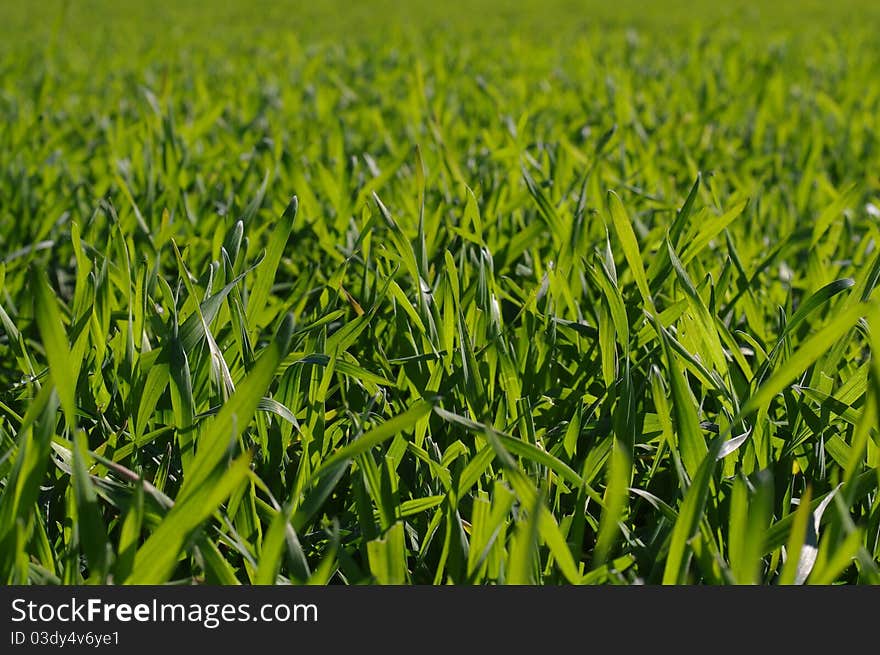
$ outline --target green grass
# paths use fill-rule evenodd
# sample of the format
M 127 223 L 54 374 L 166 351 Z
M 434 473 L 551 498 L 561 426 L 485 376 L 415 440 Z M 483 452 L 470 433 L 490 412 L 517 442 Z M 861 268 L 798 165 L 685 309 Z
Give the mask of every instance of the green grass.
M 873 3 L 730 4 L 719 10 L 666 0 L 645 13 L 635 2 L 480 3 L 441 11 L 431 3 L 363 3 L 355 11 L 236 0 L 215 8 L 166 2 L 151 7 L 96 1 L 0 7 L 0 334 L 0 580 L 6 583 L 586 583 L 880 583 L 880 307 L 874 297 L 880 274 L 880 52 Z

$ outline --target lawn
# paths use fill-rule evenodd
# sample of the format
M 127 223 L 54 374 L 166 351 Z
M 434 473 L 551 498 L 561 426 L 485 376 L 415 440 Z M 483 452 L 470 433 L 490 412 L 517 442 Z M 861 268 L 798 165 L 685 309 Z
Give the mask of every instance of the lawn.
M 49 0 L 0 6 L 0 583 L 431 584 L 872 584 L 880 582 L 880 280 L 880 45 L 876 31 L 880 9 L 870 2 L 733 3 L 567 1 L 507 3 L 343 2 L 129 2 Z

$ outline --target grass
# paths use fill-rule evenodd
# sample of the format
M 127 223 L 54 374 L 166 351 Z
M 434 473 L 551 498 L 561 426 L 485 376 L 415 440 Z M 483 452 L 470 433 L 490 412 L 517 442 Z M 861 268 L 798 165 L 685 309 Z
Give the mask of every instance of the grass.
M 645 13 L 634 3 L 524 3 L 517 8 L 490 0 L 444 14 L 424 3 L 365 4 L 350 14 L 291 5 L 229 2 L 207 18 L 197 6 L 159 3 L 153 9 L 96 1 L 0 8 L 0 284 L 0 580 L 34 584 L 130 583 L 699 584 L 877 583 L 880 579 L 880 348 L 878 303 L 880 54 L 868 3 L 781 5 L 769 11 L 741 1 L 716 10 L 663 2 Z

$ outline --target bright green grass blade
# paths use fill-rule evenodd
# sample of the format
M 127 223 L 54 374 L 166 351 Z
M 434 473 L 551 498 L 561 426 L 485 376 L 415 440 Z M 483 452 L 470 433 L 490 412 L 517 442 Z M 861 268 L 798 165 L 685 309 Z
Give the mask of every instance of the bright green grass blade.
M 666 244 L 670 260 L 677 277 L 687 296 L 691 309 L 697 319 L 696 324 L 701 336 L 704 347 L 706 364 L 713 362 L 717 370 L 724 374 L 727 370 L 726 360 L 721 342 L 715 322 L 706 305 L 690 278 L 672 247 L 671 243 L 667 240 Z
M 275 229 L 271 231 L 271 235 L 265 257 L 257 270 L 253 286 L 249 293 L 246 310 L 246 318 L 249 329 L 255 334 L 258 326 L 262 320 L 270 294 L 272 283 L 276 279 L 277 271 L 297 214 L 299 205 L 297 196 L 293 196 L 283 213 Z
M 25 535 L 24 531 L 37 500 L 41 481 L 49 464 L 52 438 L 55 434 L 56 415 L 59 405 L 58 397 L 51 385 L 45 385 L 30 406 L 23 420 L 19 433 L 17 453 L 0 498 L 0 567 L 0 580 L 8 580 L 13 572 L 17 553 L 25 552 L 25 544 L 18 540 Z
M 132 572 L 124 582 L 132 585 L 159 584 L 168 580 L 190 535 L 202 525 L 249 475 L 250 457 L 243 456 L 236 459 L 225 472 L 217 469 L 211 472 L 202 485 L 183 500 L 179 500 L 137 552 Z
M 34 309 L 37 322 L 49 362 L 50 374 L 56 382 L 56 388 L 69 428 L 74 431 L 77 425 L 76 410 L 74 364 L 71 358 L 70 349 L 57 301 L 44 272 L 36 269 L 32 269 L 30 281 L 34 294 Z
M 170 391 L 172 405 L 184 469 L 189 469 L 193 457 L 192 448 L 192 428 L 196 414 L 195 399 L 193 394 L 192 377 L 187 356 L 182 347 L 179 340 L 175 338 L 169 345 L 170 351 L 170 362 L 167 370 L 170 374 Z
M 493 552 L 503 551 L 503 536 L 506 531 L 509 513 L 516 499 L 515 494 L 503 483 L 497 480 L 493 488 L 491 501 L 478 499 L 475 503 L 472 521 L 472 536 L 468 553 L 468 580 L 474 582 L 478 573 L 482 568 L 493 578 L 497 577 L 499 566 L 491 567 L 489 561 Z M 477 512 L 477 507 L 483 507 L 483 512 Z
M 224 459 L 230 445 L 250 420 L 275 376 L 278 366 L 287 353 L 289 347 L 293 323 L 292 317 L 287 316 L 283 322 L 269 347 L 261 354 L 253 369 L 237 389 L 235 393 L 199 435 L 196 445 L 197 451 L 190 470 L 185 472 L 185 479 L 177 500 L 184 500 L 198 489 Z
M 532 585 L 537 583 L 535 560 L 538 550 L 539 528 L 539 518 L 543 501 L 539 494 L 535 494 L 532 505 L 528 509 L 528 513 L 525 519 L 518 522 L 508 552 L 505 583 L 511 585 Z
M 219 550 L 216 544 L 209 539 L 203 536 L 198 543 L 198 550 L 204 565 L 206 580 L 209 584 L 214 584 L 232 586 L 241 584 L 236 577 L 235 572 L 229 562 Z
M 87 442 L 84 434 L 78 432 L 73 440 L 72 475 L 77 520 L 76 526 L 79 543 L 87 560 L 90 574 L 88 579 L 100 582 L 106 574 L 110 555 L 108 539 L 96 494 L 86 463 Z
M 611 315 L 616 333 L 616 337 L 622 348 L 629 349 L 629 323 L 623 298 L 617 285 L 604 265 L 600 263 L 595 266 L 597 272 L 592 276 L 602 288 L 607 305 Z M 594 268 L 588 267 L 587 271 L 592 274 Z
M 813 223 L 813 228 L 810 247 L 815 247 L 821 238 L 828 230 L 833 222 L 838 219 L 843 210 L 855 199 L 858 186 L 854 183 L 846 189 L 827 207 L 818 216 Z
M 322 462 L 320 467 L 315 473 L 315 477 L 321 477 L 339 463 L 356 457 L 360 454 L 413 426 L 419 419 L 431 411 L 433 405 L 428 401 L 421 399 L 400 415 L 386 421 L 362 435 L 348 445 L 344 447 Z
M 234 386 L 228 366 L 222 352 L 217 344 L 201 309 L 201 305 L 186 266 L 175 242 L 172 239 L 172 245 L 182 281 L 195 307 L 195 314 L 201 323 L 202 332 L 207 343 L 210 354 L 211 367 L 216 381 L 221 388 L 221 392 L 224 398 L 234 391 Z M 173 361 L 176 354 L 173 350 L 171 356 Z M 172 361 L 172 366 L 176 362 Z
M 658 332 L 663 347 L 669 378 L 675 424 L 676 449 L 680 454 L 681 460 L 688 475 L 693 479 L 697 476 L 698 470 L 704 461 L 708 448 L 701 432 L 693 395 L 678 364 L 677 357 L 670 346 L 668 338 L 663 329 L 658 327 Z
M 517 465 L 509 455 L 513 454 L 547 467 L 555 472 L 568 482 L 578 487 L 583 486 L 592 499 L 601 506 L 604 504 L 601 495 L 588 484 L 572 469 L 558 458 L 527 442 L 496 431 L 486 426 L 438 407 L 434 407 L 434 412 L 443 419 L 461 426 L 484 437 L 495 452 L 496 456 L 510 469 L 516 469 Z
M 716 458 L 721 446 L 721 439 L 714 439 L 701 463 L 683 500 L 676 523 L 673 528 L 668 555 L 664 567 L 663 584 L 683 584 L 687 581 L 689 560 L 688 543 L 698 530 L 703 517 L 703 511 L 706 504 L 716 464 Z
M 338 567 L 338 552 L 340 539 L 338 527 L 334 525 L 331 542 L 322 560 L 308 580 L 306 584 L 321 586 L 329 584 Z
M 619 524 L 622 520 L 628 496 L 628 490 L 630 485 L 631 465 L 630 458 L 625 448 L 616 438 L 613 445 L 610 464 L 606 481 L 606 489 L 604 497 L 605 506 L 601 516 L 593 559 L 593 568 L 603 565 L 610 555 L 615 542 L 619 537 Z
M 699 226 L 693 238 L 686 243 L 682 253 L 681 260 L 682 264 L 687 265 L 725 229 L 744 212 L 748 205 L 748 201 L 742 201 L 727 212 L 717 217 L 712 218 Z
M 136 483 L 129 508 L 123 521 L 117 550 L 118 555 L 114 564 L 113 577 L 119 580 L 124 580 L 129 577 L 134 565 L 135 557 L 140 540 L 144 519 L 144 488 L 142 483 Z
M 384 537 L 368 542 L 367 548 L 371 573 L 379 585 L 401 585 L 407 581 L 407 565 L 405 551 L 403 523 L 398 522 L 388 530 Z
M 265 536 L 260 553 L 259 564 L 253 584 L 268 585 L 275 583 L 281 564 L 281 556 L 289 531 L 294 529 L 289 525 L 291 514 L 289 508 L 281 508 L 275 515 Z M 297 572 L 302 580 L 307 580 L 311 575 L 304 557 L 298 557 L 299 568 Z M 298 542 L 295 531 L 292 536 Z
M 644 302 L 646 310 L 652 314 L 656 313 L 647 280 L 643 261 L 639 246 L 628 215 L 620 199 L 614 191 L 608 191 L 607 202 L 613 225 L 629 268 Z
M 794 332 L 801 323 L 820 307 L 835 296 L 854 286 L 855 282 L 852 278 L 844 278 L 830 283 L 817 291 L 801 304 L 786 325 L 781 337 L 785 337 Z
M 754 493 L 749 489 L 749 485 L 743 477 L 737 477 L 734 481 L 731 500 L 728 542 L 729 562 L 732 574 L 737 584 L 756 584 L 760 582 L 762 550 L 764 535 L 769 527 L 772 516 L 772 481 L 768 472 L 764 472 L 756 478 Z
M 857 557 L 865 535 L 859 530 L 854 530 L 847 535 L 841 543 L 833 546 L 832 554 L 826 564 L 819 570 L 814 569 L 808 580 L 808 584 L 828 586 L 834 583 L 844 571 L 850 567 Z
M 864 463 L 870 465 L 868 454 L 872 444 L 870 440 L 872 432 L 875 428 L 880 410 L 880 331 L 880 313 L 875 311 L 868 316 L 871 353 L 865 397 L 865 401 L 860 415 L 855 425 L 849 455 L 845 463 L 844 476 L 844 496 L 848 499 L 852 500 L 854 482 Z
M 674 220 L 669 230 L 670 239 L 674 245 L 678 245 L 679 239 L 687 226 L 687 222 L 693 210 L 694 204 L 702 182 L 702 174 L 698 172 L 694 182 L 683 205 L 677 212 Z
M 519 470 L 508 470 L 507 475 L 511 485 L 522 503 L 529 507 L 534 507 L 537 513 L 538 529 L 541 538 L 554 556 L 557 565 L 569 583 L 579 584 L 582 577 L 563 535 L 556 520 L 540 499 L 542 495 Z
M 827 325 L 804 341 L 793 355 L 782 363 L 745 403 L 740 414 L 745 416 L 770 402 L 774 396 L 783 390 L 839 340 L 851 329 L 857 320 L 865 315 L 868 309 L 865 305 L 857 305 L 843 309 Z

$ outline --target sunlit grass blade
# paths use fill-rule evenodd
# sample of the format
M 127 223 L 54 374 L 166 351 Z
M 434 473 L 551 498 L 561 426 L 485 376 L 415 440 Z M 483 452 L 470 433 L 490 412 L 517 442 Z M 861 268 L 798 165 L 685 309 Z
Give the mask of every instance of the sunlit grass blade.
M 44 273 L 34 268 L 31 272 L 30 283 L 34 293 L 35 315 L 49 362 L 50 374 L 54 381 L 69 428 L 74 431 L 77 425 L 75 391 L 76 383 L 69 344 L 56 298 Z
M 721 443 L 720 439 L 715 439 L 702 461 L 683 500 L 678 517 L 673 529 L 668 553 L 664 568 L 663 584 L 684 584 L 687 580 L 690 555 L 687 544 L 697 531 L 700 523 L 703 519 L 703 511 L 708 497 L 710 486 L 715 469 L 717 453 L 720 449 Z
M 646 310 L 655 314 L 654 304 L 648 284 L 644 265 L 639 246 L 628 215 L 620 199 L 616 193 L 609 191 L 607 197 L 608 206 L 613 225 L 629 268 L 644 302 Z
M 841 310 L 826 326 L 802 342 L 794 354 L 780 365 L 773 373 L 748 399 L 740 413 L 745 415 L 767 404 L 780 392 L 795 380 L 806 368 L 812 364 L 853 327 L 857 320 L 866 314 L 867 307 L 857 305 Z

